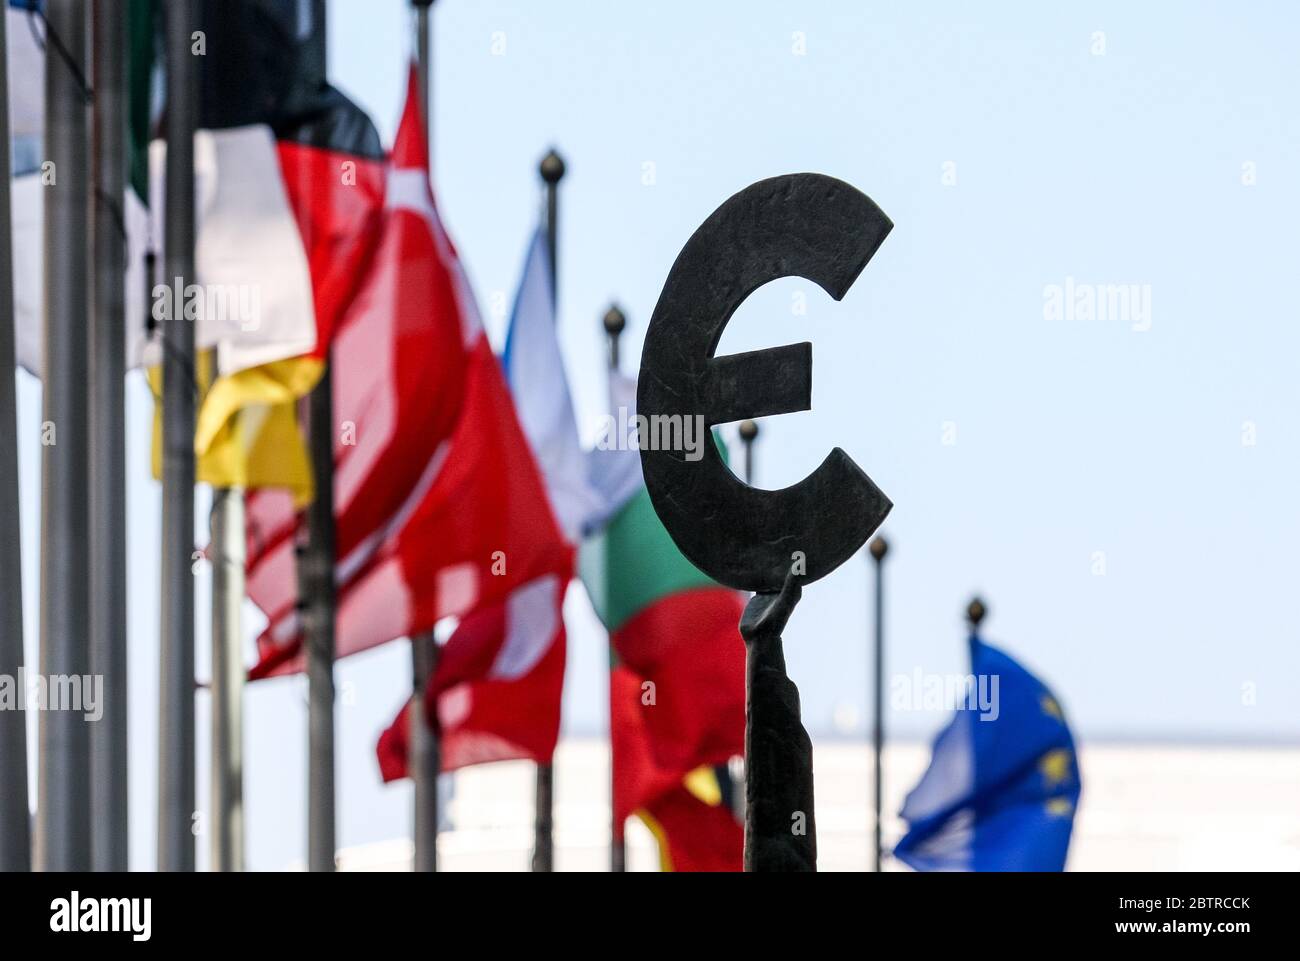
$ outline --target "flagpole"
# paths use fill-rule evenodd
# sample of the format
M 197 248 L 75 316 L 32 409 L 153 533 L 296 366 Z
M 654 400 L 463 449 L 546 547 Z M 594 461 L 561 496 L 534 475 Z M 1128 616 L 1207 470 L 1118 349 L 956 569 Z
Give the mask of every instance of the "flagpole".
M 437 872 L 437 843 L 439 818 L 438 778 L 441 766 L 438 730 L 427 721 L 431 710 L 436 716 L 436 704 L 427 710 L 425 703 L 426 688 L 436 669 L 439 647 L 431 630 L 411 637 L 412 669 L 412 697 L 409 705 L 408 726 L 410 737 L 411 776 L 414 782 L 413 870 L 420 873 Z M 416 23 L 417 81 L 432 167 L 432 92 L 431 60 L 432 34 L 431 11 L 433 0 L 412 0 Z
M 24 662 L 21 575 L 21 553 L 16 394 L 13 374 L 15 361 L 14 306 L 10 193 L 6 190 L 0 191 L 0 370 L 5 373 L 0 379 L 0 544 L 8 545 L 8 559 L 0 568 L 0 675 L 20 677 Z M 0 710 L 0 872 L 28 871 L 31 865 L 30 822 L 28 790 L 25 710 Z M 0 17 L 0 143 L 10 143 L 7 78 L 8 45 L 5 17 Z M 0 149 L 0 183 L 11 183 L 10 151 Z
M 609 348 L 608 363 L 608 370 L 611 376 L 618 373 L 620 366 L 620 357 L 619 344 L 620 336 L 626 325 L 625 315 L 621 309 L 616 303 L 612 303 L 604 315 L 603 323 L 607 336 Z
M 245 490 L 234 486 L 213 487 L 209 518 L 209 559 L 211 567 L 210 622 L 210 790 L 209 869 L 215 872 L 242 872 L 245 868 L 243 772 L 243 698 L 245 678 L 242 611 L 246 588 L 246 557 Z M 311 637 L 305 644 L 308 660 L 309 798 L 317 797 L 316 780 L 333 764 L 332 716 L 322 720 L 318 713 L 323 700 L 327 714 L 332 714 L 332 638 Z M 332 486 L 332 449 L 323 465 L 316 464 L 316 477 Z M 331 682 L 323 697 L 319 687 L 321 666 L 316 660 L 324 650 L 328 659 L 324 670 Z M 308 823 L 309 848 L 314 824 L 333 821 L 331 812 L 313 821 L 313 807 L 309 799 Z M 321 28 L 320 73 L 324 80 L 324 24 Z M 332 775 L 328 775 L 324 790 L 332 796 Z M 332 865 L 332 837 L 325 842 L 331 853 L 326 863 Z M 321 377 L 328 379 L 328 357 Z M 322 730 L 327 741 L 317 746 Z M 243 414 L 235 413 L 237 425 Z M 332 581 L 323 589 L 332 590 Z M 333 603 L 327 594 L 325 603 Z
M 185 318 L 182 304 L 174 304 L 171 315 L 162 322 L 163 349 L 162 508 L 162 579 L 158 803 L 158 869 L 164 871 L 193 871 L 195 850 L 192 820 L 195 809 L 195 717 L 194 584 L 193 580 L 195 459 L 194 442 L 196 393 L 194 324 Z M 173 0 L 165 6 L 167 90 L 164 273 L 167 283 L 183 287 L 194 282 L 195 211 L 194 204 L 193 140 L 197 113 L 196 61 L 190 50 L 192 28 L 196 25 L 192 0 Z
M 746 485 L 753 486 L 755 476 L 754 445 L 759 432 L 759 426 L 755 421 L 747 419 L 739 423 L 739 435 L 742 442 L 745 455 L 744 473 Z
M 307 400 L 309 447 L 314 479 L 314 497 L 306 512 L 307 542 L 299 549 L 298 564 L 308 680 L 308 870 L 314 872 L 334 871 L 336 843 L 334 712 L 335 695 L 333 671 L 336 647 L 335 526 L 334 512 L 332 367 L 327 356 L 324 372 Z
M 876 536 L 869 545 L 869 550 L 874 563 L 875 616 L 874 620 L 873 695 L 874 821 L 874 851 L 873 870 L 879 873 L 882 869 L 883 852 L 882 839 L 882 804 L 883 796 L 882 765 L 884 736 L 883 627 L 883 608 L 884 602 L 883 579 L 884 562 L 889 549 L 888 543 L 883 536 Z
M 426 134 L 432 155 L 432 122 L 431 75 L 430 71 L 432 35 L 431 10 L 434 0 L 411 0 L 411 5 L 414 9 L 416 20 L 416 43 L 417 77 L 420 100 L 425 120 Z
M 45 677 L 89 674 L 88 619 L 88 460 L 86 387 L 88 374 L 87 222 L 89 181 L 86 94 L 84 87 L 86 10 L 82 0 L 49 0 L 46 5 L 47 34 L 59 38 L 67 57 L 46 56 L 46 154 L 55 180 L 45 194 L 45 367 L 42 468 L 41 605 L 40 671 Z M 89 727 L 79 711 L 41 711 L 39 725 L 40 758 L 35 859 L 40 870 L 86 870 L 90 868 Z
M 615 774 L 613 760 L 613 731 L 614 717 L 612 707 L 612 667 L 607 675 L 608 685 L 607 699 L 611 705 L 610 720 L 611 858 L 611 871 L 615 873 L 626 872 L 626 847 L 622 826 L 618 822 L 614 804 L 615 790 Z M 626 317 L 617 304 L 611 304 L 602 319 L 609 346 L 608 369 L 611 379 L 618 373 L 620 364 L 619 339 L 626 325 Z M 607 647 L 612 644 L 612 638 L 607 638 Z
M 92 674 L 103 678 L 104 715 L 91 729 L 91 793 L 93 865 L 97 871 L 125 871 L 128 867 L 126 582 L 124 348 L 125 248 L 123 197 L 126 182 L 124 90 L 125 4 L 120 0 L 95 0 L 93 8 L 94 82 L 92 162 L 96 195 L 91 209 L 94 262 L 94 302 L 91 326 L 90 401 L 90 657 Z
M 245 592 L 245 557 L 246 551 L 244 493 L 241 488 L 213 488 L 210 516 L 211 608 L 211 794 L 210 869 L 219 872 L 239 872 L 244 870 L 243 791 L 242 763 L 243 753 L 243 706 L 242 605 Z
M 546 197 L 546 243 L 548 255 L 552 313 L 557 326 L 559 322 L 558 305 L 558 185 L 565 173 L 565 163 L 557 151 L 551 149 L 539 163 L 539 173 L 545 185 Z M 552 762 L 537 764 L 536 774 L 534 844 L 532 867 L 533 872 L 553 872 L 553 817 L 554 771 Z
M 306 511 L 306 541 L 296 548 L 300 593 L 299 603 L 305 648 L 308 686 L 308 799 L 307 862 L 309 871 L 327 873 L 336 870 L 335 700 L 334 667 L 336 656 L 336 538 L 334 492 L 334 447 L 335 425 L 332 388 L 332 352 L 326 350 L 320 379 L 300 408 L 306 410 L 309 457 L 312 465 L 314 496 Z M 243 512 L 240 504 L 240 597 L 243 593 Z M 320 61 L 324 64 L 326 53 L 322 48 Z M 326 43 L 321 25 L 322 46 Z M 242 846 L 242 818 L 239 824 Z

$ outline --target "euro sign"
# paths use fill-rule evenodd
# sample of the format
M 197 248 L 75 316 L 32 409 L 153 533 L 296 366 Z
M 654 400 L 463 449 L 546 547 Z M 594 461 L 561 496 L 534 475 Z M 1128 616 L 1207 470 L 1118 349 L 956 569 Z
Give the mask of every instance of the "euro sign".
M 756 182 L 728 199 L 691 236 L 673 265 L 651 319 L 643 347 L 637 397 L 643 474 L 654 508 L 680 550 L 698 568 L 727 587 L 758 592 L 778 592 L 791 572 L 807 583 L 825 576 L 856 552 L 885 519 L 893 504 L 845 452 L 836 447 L 813 473 L 795 485 L 775 491 L 749 487 L 729 469 L 712 443 L 691 446 L 671 443 L 674 437 L 690 436 L 688 424 L 710 427 L 735 421 L 811 409 L 811 343 L 804 343 L 720 357 L 714 355 L 727 322 L 752 291 L 775 279 L 797 275 L 817 284 L 840 301 L 892 229 L 892 222 L 871 199 L 847 183 L 821 174 L 801 173 Z

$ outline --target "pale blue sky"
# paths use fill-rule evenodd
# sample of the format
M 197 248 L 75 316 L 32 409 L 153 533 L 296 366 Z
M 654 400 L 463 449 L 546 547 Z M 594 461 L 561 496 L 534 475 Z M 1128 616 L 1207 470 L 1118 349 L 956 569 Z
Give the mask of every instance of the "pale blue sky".
M 962 608 L 974 589 L 991 603 L 987 633 L 1055 686 L 1081 738 L 1298 739 L 1300 723 L 1289 681 L 1300 673 L 1295 583 L 1300 469 L 1300 344 L 1294 283 L 1300 203 L 1300 67 L 1293 52 L 1300 11 L 1286 3 L 911 4 L 732 2 L 585 3 L 439 0 L 435 8 L 435 177 L 439 200 L 498 345 L 508 304 L 540 199 L 535 163 L 552 143 L 564 154 L 559 288 L 562 342 L 584 431 L 591 433 L 606 390 L 599 317 L 613 296 L 629 313 L 624 362 L 631 369 L 665 274 L 689 234 L 727 196 L 762 177 L 808 169 L 841 177 L 872 196 L 897 227 L 842 304 L 802 281 L 784 280 L 757 292 L 729 325 L 720 353 L 811 339 L 814 352 L 813 411 L 765 420 L 758 454 L 761 487 L 796 482 L 838 444 L 891 496 L 887 671 L 964 672 Z M 807 591 L 787 634 L 787 657 L 813 733 L 862 735 L 867 681 L 868 562 L 858 557 Z M 152 865 L 157 664 L 158 488 L 147 478 L 148 392 L 133 378 L 131 394 L 132 865 Z M 399 642 L 339 664 L 340 845 L 400 836 L 409 830 L 409 792 L 379 786 L 372 745 L 409 685 L 408 648 Z M 249 846 L 253 867 L 279 867 L 304 851 L 305 685 L 293 679 L 257 684 L 248 695 Z M 402 0 L 334 0 L 330 24 L 330 73 L 391 138 L 403 95 L 410 22 Z M 571 733 L 605 728 L 604 639 L 574 588 L 564 724 Z M 1123 320 L 1044 319 L 1044 287 L 1075 283 L 1150 285 L 1150 330 Z M 35 652 L 39 389 L 21 375 L 29 651 Z M 890 712 L 890 731 L 917 738 L 938 728 L 943 714 Z M 200 615 L 200 669 L 206 674 L 206 616 Z

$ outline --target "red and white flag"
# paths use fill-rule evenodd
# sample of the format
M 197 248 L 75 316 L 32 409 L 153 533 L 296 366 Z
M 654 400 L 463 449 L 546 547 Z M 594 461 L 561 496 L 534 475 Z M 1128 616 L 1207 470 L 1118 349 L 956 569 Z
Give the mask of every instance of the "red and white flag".
M 427 687 L 424 703 L 430 711 L 429 723 L 439 731 L 441 767 L 445 771 L 492 761 L 525 759 L 547 764 L 556 746 L 565 662 L 565 637 L 562 608 L 567 576 L 544 575 L 513 592 L 505 601 L 486 606 L 464 618 L 440 652 L 437 668 Z M 378 741 L 377 754 L 383 780 L 390 781 L 408 776 L 409 711 L 403 708 Z M 429 707 L 437 703 L 436 719 Z
M 522 612 L 545 609 L 528 592 L 553 581 L 561 598 L 572 571 L 572 549 L 560 532 L 497 361 L 482 328 L 469 286 L 438 214 L 429 183 L 427 151 L 412 72 L 407 103 L 389 163 L 380 236 L 358 293 L 334 332 L 332 364 L 334 404 L 337 618 L 337 654 L 342 657 L 393 639 L 428 631 L 445 616 L 464 617 L 463 628 L 496 618 L 506 625 L 511 605 Z M 294 551 L 299 523 L 288 494 L 260 490 L 249 496 L 249 594 L 271 621 L 258 643 L 259 659 L 249 675 L 254 678 L 301 670 L 302 657 Z M 563 630 L 548 633 L 545 647 L 517 660 L 530 670 L 493 678 L 491 648 L 508 661 L 505 634 L 475 627 L 474 636 L 491 635 L 466 660 L 488 668 L 479 681 L 519 681 L 550 665 L 553 649 L 563 672 Z M 534 715 L 533 724 L 558 729 L 558 687 L 552 705 L 554 723 Z

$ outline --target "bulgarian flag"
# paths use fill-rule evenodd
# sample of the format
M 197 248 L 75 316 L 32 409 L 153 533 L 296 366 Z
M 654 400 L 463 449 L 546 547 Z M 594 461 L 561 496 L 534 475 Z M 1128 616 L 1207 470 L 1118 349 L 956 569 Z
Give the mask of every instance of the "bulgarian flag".
M 614 515 L 602 533 L 584 545 L 580 568 L 595 610 L 609 631 L 611 644 L 611 734 L 616 832 L 630 815 L 638 814 L 657 836 L 665 870 L 742 870 L 743 829 L 725 804 L 712 768 L 743 754 L 745 719 L 745 650 L 738 626 L 744 603 L 741 595 L 712 581 L 683 557 L 659 520 L 643 486 Z M 593 450 L 592 477 L 626 482 L 628 456 L 639 457 L 637 450 Z M 612 392 L 623 397 L 635 394 L 628 383 L 616 379 Z M 598 478 L 594 486 L 606 490 L 611 485 Z

